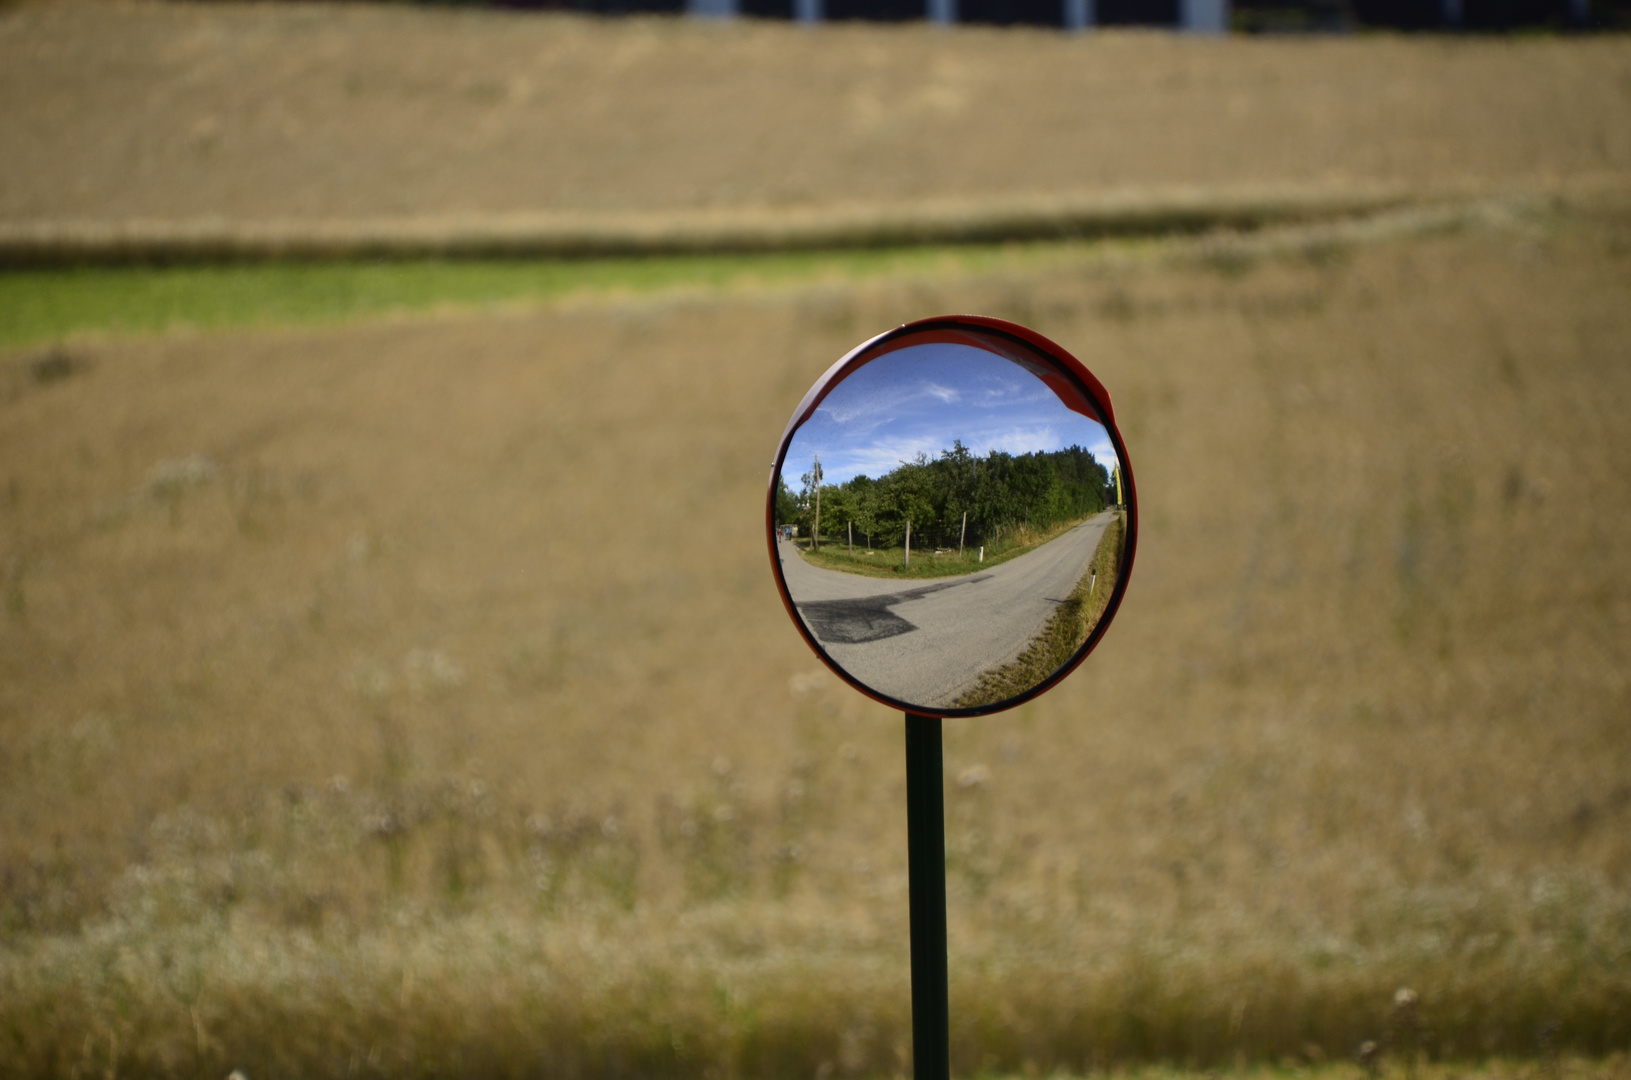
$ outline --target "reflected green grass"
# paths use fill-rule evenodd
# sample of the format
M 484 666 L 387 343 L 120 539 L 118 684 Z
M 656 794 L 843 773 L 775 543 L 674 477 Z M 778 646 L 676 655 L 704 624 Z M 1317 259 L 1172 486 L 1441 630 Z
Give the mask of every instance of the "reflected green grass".
M 875 278 L 1000 270 L 1077 257 L 1098 243 L 1050 243 L 766 254 L 575 260 L 423 260 L 322 263 L 277 262 L 192 266 L 48 269 L 0 272 L 0 347 L 36 344 L 83 334 L 118 336 L 153 334 L 182 328 L 215 329 L 267 325 L 320 325 L 416 311 L 526 305 L 578 296 L 634 295 L 692 290 L 714 293 L 742 288 L 861 281 Z

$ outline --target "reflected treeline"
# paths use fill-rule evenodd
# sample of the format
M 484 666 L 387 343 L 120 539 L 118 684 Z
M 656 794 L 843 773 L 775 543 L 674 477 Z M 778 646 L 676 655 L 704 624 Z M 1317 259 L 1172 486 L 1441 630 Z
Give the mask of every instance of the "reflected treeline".
M 800 477 L 800 488 L 795 493 L 783 478 L 778 486 L 776 523 L 797 525 L 801 536 L 820 535 L 823 540 L 848 537 L 852 525 L 855 542 L 890 547 L 902 545 L 909 521 L 915 549 L 920 543 L 955 547 L 963 533 L 965 512 L 967 545 L 992 543 L 1019 527 L 1040 530 L 1101 511 L 1116 501 L 1111 473 L 1082 447 L 1018 455 L 995 451 L 977 458 L 958 440 L 935 460 L 924 454 L 878 478 L 858 476 L 841 485 L 823 483 L 818 463 Z

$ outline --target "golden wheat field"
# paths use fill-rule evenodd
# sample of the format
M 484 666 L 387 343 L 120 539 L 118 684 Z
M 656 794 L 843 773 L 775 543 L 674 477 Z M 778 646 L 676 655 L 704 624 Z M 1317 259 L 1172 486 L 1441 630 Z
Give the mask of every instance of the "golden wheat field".
M 814 377 L 862 339 L 912 317 L 971 310 L 1031 324 L 1078 355 L 1110 388 L 1140 490 L 1140 543 L 1127 599 L 1097 652 L 1055 691 L 1011 713 L 945 724 L 953 1072 L 968 1077 L 1229 1069 L 1239 1076 L 1621 1078 L 1631 1069 L 1631 60 L 1625 38 L 1189 40 L 1157 34 L 728 25 L 369 7 L 17 3 L 0 15 L 0 222 L 346 219 L 553 212 L 623 215 L 1160 190 L 1405 188 L 1478 200 L 1273 231 L 1020 247 L 987 261 L 923 258 L 886 274 L 819 273 L 463 307 L 436 304 L 328 325 L 81 335 L 0 351 L 0 1075 L 26 1077 L 505 1077 L 861 1080 L 910 1074 L 903 721 L 824 674 L 782 611 L 762 534 L 765 487 L 778 433 Z

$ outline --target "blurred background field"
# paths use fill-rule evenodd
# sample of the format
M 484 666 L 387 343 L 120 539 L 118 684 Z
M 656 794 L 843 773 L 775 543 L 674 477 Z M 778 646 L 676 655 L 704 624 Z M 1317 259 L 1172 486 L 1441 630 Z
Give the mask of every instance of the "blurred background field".
M 1088 666 L 1046 698 L 1009 716 L 947 725 L 955 1032 L 960 1070 L 1075 1069 L 1127 1058 L 1339 1057 L 1387 1030 L 1395 988 L 1416 989 L 1433 1054 L 1534 1053 L 1547 1031 L 1565 1048 L 1623 1047 L 1628 971 L 1625 510 L 1628 217 L 1611 208 L 1547 213 L 1368 241 L 1183 241 L 1129 262 L 688 297 L 633 299 L 301 329 L 76 342 L 12 355 L 6 403 L 5 1018 L 19 1072 L 103 1068 L 116 1039 L 123 1072 L 255 1067 L 270 1074 L 350 1068 L 419 1073 L 471 1060 L 495 1071 L 897 1072 L 906 1038 L 901 724 L 817 672 L 776 602 L 757 525 L 768 456 L 788 404 L 845 345 L 893 319 L 966 308 L 1022 317 L 1079 351 L 1114 389 L 1146 502 L 1138 570 L 1122 616 Z
M 901 720 L 825 677 L 786 620 L 769 575 L 761 502 L 777 433 L 814 376 L 862 338 L 911 317 L 968 309 L 1030 323 L 1082 357 L 1112 390 L 1144 501 L 1138 564 L 1121 615 L 1086 666 L 1037 703 L 946 729 L 954 1070 L 980 1076 L 1172 1066 L 1446 1075 L 1624 1076 L 1631 1035 L 1631 489 L 1631 200 L 1613 178 L 1626 167 L 1631 55 L 1622 39 L 1229 41 L 840 27 L 801 37 L 780 29 L 376 9 L 20 6 L 0 14 L 1 132 L 6 220 L 136 216 L 690 211 L 775 200 L 785 178 L 808 176 L 811 203 L 1192 185 L 1399 183 L 1478 199 L 1259 233 L 969 249 L 593 264 L 401 264 L 4 272 L 0 283 L 0 1072 L 22 1076 L 548 1076 L 867 1077 L 910 1071 Z M 356 83 L 365 102 L 423 100 L 413 139 L 340 94 L 347 65 L 403 65 L 405 26 L 494 73 L 555 47 L 575 117 L 555 128 L 523 108 L 484 145 L 476 105 L 454 105 L 446 71 Z M 845 102 L 907 69 L 987 72 L 953 127 L 897 104 L 774 125 L 749 81 L 676 135 L 678 89 L 779 77 L 767 41 L 833 80 L 812 97 Z M 220 169 L 168 142 L 210 101 L 223 110 Z M 1050 114 L 1116 65 L 1129 89 L 1102 117 Z M 997 149 L 944 157 L 936 132 L 970 125 Z M 73 54 L 112 82 L 44 77 Z M 690 58 L 713 46 L 742 53 L 716 69 Z
M 0 101 L 0 142 L 11 165 L 0 173 L 0 222 L 212 221 L 255 223 L 550 216 L 572 220 L 759 214 L 1095 194 L 1400 189 L 1422 194 L 1631 171 L 1631 49 L 1623 35 L 1486 37 L 1372 35 L 1197 39 L 1146 30 L 1070 36 L 1044 30 L 835 23 L 815 29 L 774 22 L 582 17 L 393 5 L 114 3 L 19 3 L 0 16 Z

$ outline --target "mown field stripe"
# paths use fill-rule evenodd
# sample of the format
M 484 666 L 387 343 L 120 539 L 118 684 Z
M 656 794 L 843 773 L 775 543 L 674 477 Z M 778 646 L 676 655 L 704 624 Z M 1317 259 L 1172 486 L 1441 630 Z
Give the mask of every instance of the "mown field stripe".
M 1575 197 L 1631 187 L 1631 175 L 1605 171 L 1549 181 L 1497 185 L 1461 181 L 1431 185 L 1297 186 L 1227 189 L 1176 188 L 969 200 L 932 200 L 902 204 L 643 212 L 598 215 L 530 214 L 296 220 L 168 219 L 0 221 L 0 268 L 189 264 L 279 260 L 605 258 L 809 251 L 1181 234 L 1221 229 L 1253 229 L 1493 198 Z
M 1218 229 L 1246 229 L 1342 217 L 1490 195 L 1492 191 L 1459 185 L 1425 189 L 1394 186 L 1236 190 L 1169 190 L 970 201 L 932 201 L 903 205 L 637 213 L 592 216 L 555 214 L 391 219 L 248 221 L 230 219 L 0 222 L 0 266 L 8 268 L 185 264 L 280 260 L 583 258 L 779 252 L 1178 234 Z
M 1247 258 L 1279 250 L 1366 242 L 1476 224 L 1501 228 L 1537 214 L 1583 209 L 1604 200 L 1623 203 L 1630 181 L 1621 186 L 1605 183 L 1536 194 L 1494 197 L 1291 222 L 1250 230 L 1220 228 L 1199 237 L 1189 233 L 978 243 L 604 257 L 274 259 L 93 265 L 45 264 L 0 270 L 0 348 L 31 346 L 85 334 L 121 336 L 253 326 L 328 324 L 429 310 L 468 310 L 578 298 L 796 287 L 884 278 L 969 276 L 1151 257 Z

